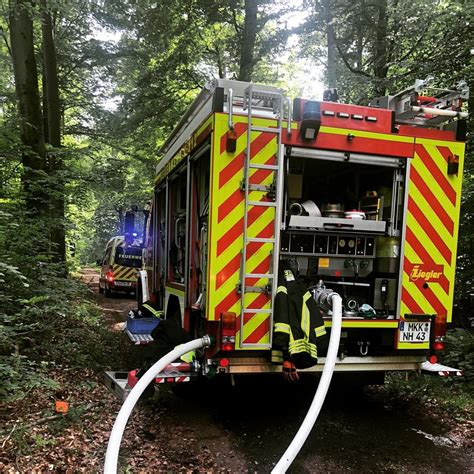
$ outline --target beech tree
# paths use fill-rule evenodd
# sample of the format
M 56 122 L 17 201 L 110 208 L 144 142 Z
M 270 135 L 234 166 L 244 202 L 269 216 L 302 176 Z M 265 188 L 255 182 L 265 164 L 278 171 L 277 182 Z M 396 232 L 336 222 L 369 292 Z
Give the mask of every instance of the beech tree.
M 22 154 L 23 171 L 21 177 L 25 194 L 26 209 L 31 217 L 47 218 L 48 204 L 47 195 L 44 187 L 47 168 L 46 157 L 46 150 L 43 132 L 43 120 L 38 85 L 38 77 L 34 45 L 32 12 L 33 8 L 31 0 L 10 0 L 10 35 L 12 60 L 20 119 L 21 139 L 24 146 Z
M 258 1 L 254 0 L 245 0 L 245 4 L 244 13 L 245 11 L 244 25 L 241 37 L 240 58 L 238 80 L 249 82 L 252 78 L 252 74 L 255 63 L 255 45 L 257 33 L 257 23 Z
M 60 150 L 61 144 L 61 114 L 58 79 L 56 51 L 51 14 L 47 0 L 41 0 L 42 45 L 43 61 L 43 109 L 45 129 L 45 140 L 51 148 L 48 154 L 48 168 L 50 179 L 54 184 L 54 189 L 50 187 L 51 240 L 54 260 L 59 261 L 65 261 L 66 255 L 65 228 L 64 222 L 65 216 L 65 204 L 63 170 L 63 165 Z

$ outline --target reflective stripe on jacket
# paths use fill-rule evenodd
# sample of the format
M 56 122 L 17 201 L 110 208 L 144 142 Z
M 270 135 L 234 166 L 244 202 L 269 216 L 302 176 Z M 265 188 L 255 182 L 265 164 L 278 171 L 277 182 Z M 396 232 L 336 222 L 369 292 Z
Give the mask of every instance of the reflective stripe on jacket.
M 139 309 L 145 317 L 153 317 L 162 318 L 163 314 L 163 311 L 156 309 L 151 301 L 146 301 L 148 302 L 143 303 L 141 307 Z

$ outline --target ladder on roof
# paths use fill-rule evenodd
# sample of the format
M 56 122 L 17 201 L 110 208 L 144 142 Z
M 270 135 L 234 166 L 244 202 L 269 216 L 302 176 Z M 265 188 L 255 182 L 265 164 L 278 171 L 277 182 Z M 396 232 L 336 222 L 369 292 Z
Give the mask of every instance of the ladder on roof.
M 379 97 L 372 100 L 369 104 L 369 106 L 389 109 L 395 111 L 395 118 L 396 122 L 401 124 L 416 125 L 427 127 L 443 127 L 445 122 L 451 121 L 455 119 L 462 119 L 467 118 L 468 112 L 461 110 L 463 102 L 469 100 L 469 88 L 465 81 L 461 81 L 456 84 L 454 90 L 435 88 L 430 85 L 434 79 L 431 75 L 424 80 L 416 80 L 414 85 L 392 96 Z M 430 95 L 424 95 L 423 92 L 430 93 Z
M 239 290 L 241 294 L 240 348 L 266 349 L 271 347 L 273 303 L 277 287 L 279 244 L 283 195 L 283 175 L 284 161 L 281 142 L 283 115 L 283 97 L 282 93 L 258 90 L 251 85 L 245 90 L 244 105 L 247 109 L 247 144 L 244 162 L 244 175 L 241 187 L 244 192 L 244 217 L 243 244 Z M 277 120 L 276 127 L 258 126 L 259 121 L 252 113 L 252 106 L 260 103 L 272 107 Z M 263 164 L 261 150 L 252 149 L 252 142 L 256 132 L 270 135 L 264 148 L 265 158 L 270 154 L 274 157 Z M 259 180 L 265 175 L 264 184 Z M 260 228 L 266 224 L 266 232 Z M 271 223 L 273 228 L 270 233 Z

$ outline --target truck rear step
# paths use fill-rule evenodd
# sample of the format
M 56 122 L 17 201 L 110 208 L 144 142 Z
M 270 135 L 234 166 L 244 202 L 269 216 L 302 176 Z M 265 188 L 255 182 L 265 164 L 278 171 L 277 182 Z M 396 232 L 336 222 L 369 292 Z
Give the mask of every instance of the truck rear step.
M 122 401 L 126 399 L 131 390 L 131 389 L 128 385 L 127 378 L 128 380 L 128 372 L 124 372 L 122 371 L 118 372 L 114 371 L 106 371 L 103 376 L 103 380 L 107 388 Z
M 155 384 L 174 383 L 181 383 L 190 382 L 198 377 L 198 366 L 193 363 L 189 364 L 180 362 L 176 362 L 168 365 L 163 372 L 156 375 L 154 382 Z M 106 371 L 104 374 L 104 382 L 107 388 L 122 401 L 126 399 L 133 387 L 137 382 L 136 371 L 127 372 L 125 371 Z

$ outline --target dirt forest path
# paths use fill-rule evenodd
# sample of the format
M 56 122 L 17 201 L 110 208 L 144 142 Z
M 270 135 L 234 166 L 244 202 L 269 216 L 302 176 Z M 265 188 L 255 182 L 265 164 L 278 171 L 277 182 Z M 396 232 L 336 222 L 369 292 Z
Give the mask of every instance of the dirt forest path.
M 94 293 L 94 298 L 99 306 L 101 307 L 109 327 L 113 330 L 122 330 L 126 317 L 127 312 L 137 307 L 137 305 L 134 297 L 130 297 L 125 293 L 118 293 L 111 297 L 106 297 L 103 293 L 99 293 L 99 272 L 97 269 L 89 267 L 84 267 L 81 271 L 81 279 Z

